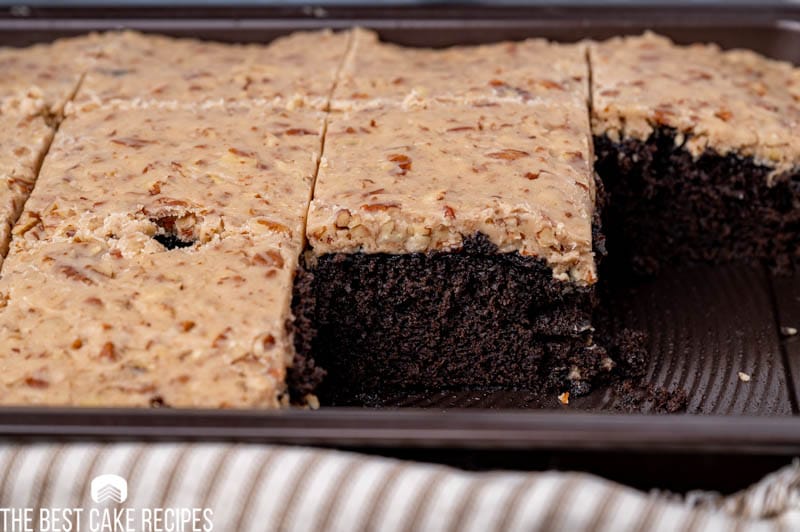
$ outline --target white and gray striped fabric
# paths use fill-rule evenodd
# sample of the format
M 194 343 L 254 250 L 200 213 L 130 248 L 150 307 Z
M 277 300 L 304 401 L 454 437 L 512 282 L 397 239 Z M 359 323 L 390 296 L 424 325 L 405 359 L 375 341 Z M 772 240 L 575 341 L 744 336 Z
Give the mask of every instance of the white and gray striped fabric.
M 656 494 L 645 494 L 586 474 L 550 472 L 536 473 L 495 472 L 471 473 L 440 466 L 407 462 L 329 450 L 258 445 L 198 444 L 48 444 L 0 445 L 0 516 L 12 516 L 10 509 L 29 509 L 33 516 L 54 517 L 54 509 L 84 509 L 82 514 L 63 515 L 62 530 L 90 530 L 91 512 L 125 509 L 141 518 L 146 509 L 174 509 L 173 518 L 194 508 L 210 513 L 192 514 L 192 522 L 171 530 L 260 531 L 423 531 L 566 530 L 571 531 L 682 530 L 800 530 L 800 466 L 796 462 L 749 489 L 730 498 L 696 493 L 684 499 Z M 111 473 L 127 480 L 127 501 L 94 502 L 93 479 Z

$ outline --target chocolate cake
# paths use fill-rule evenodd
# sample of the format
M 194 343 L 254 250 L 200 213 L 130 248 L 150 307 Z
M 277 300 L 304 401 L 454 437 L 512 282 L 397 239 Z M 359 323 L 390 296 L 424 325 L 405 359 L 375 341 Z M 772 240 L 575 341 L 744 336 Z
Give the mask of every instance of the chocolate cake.
M 648 274 L 694 262 L 765 261 L 789 270 L 800 256 L 800 69 L 743 51 L 722 51 L 711 45 L 680 46 L 652 34 L 597 43 L 555 44 L 540 40 L 432 50 L 412 49 L 379 42 L 375 33 L 358 29 L 345 32 L 298 33 L 265 45 L 231 45 L 126 32 L 94 35 L 18 50 L 0 49 L 0 261 L 0 387 L 0 403 L 124 406 L 275 407 L 323 402 L 377 405 L 382 397 L 450 390 L 522 390 L 563 396 L 588 392 L 594 382 L 618 375 L 617 389 L 639 402 L 634 376 L 644 368 L 641 335 L 629 331 L 607 339 L 601 281 L 633 270 Z
M 13 242 L 0 274 L 0 404 L 55 404 L 109 406 L 277 407 L 316 401 L 306 393 L 318 383 L 322 372 L 294 348 L 295 337 L 302 345 L 291 311 L 292 286 L 304 241 L 305 218 L 322 143 L 324 114 L 308 107 L 289 110 L 282 100 L 251 98 L 223 76 L 203 80 L 202 90 L 175 91 L 163 99 L 127 94 L 99 98 L 100 77 L 89 79 L 65 107 L 66 112 L 23 212 L 13 229 Z M 113 60 L 110 52 L 125 43 L 149 38 L 125 34 L 108 34 L 94 69 Z M 157 38 L 152 51 L 172 58 L 171 44 L 196 51 L 197 43 Z M 140 53 L 141 62 L 156 60 L 149 54 L 130 48 L 131 58 Z M 333 77 L 319 89 L 321 95 L 329 94 Z M 327 43 L 328 34 L 319 34 L 320 43 Z
M 593 87 L 592 119 L 597 158 L 596 168 L 610 197 L 604 224 L 609 243 L 611 263 L 618 269 L 632 265 L 637 272 L 652 274 L 663 268 L 681 267 L 694 262 L 765 261 L 786 272 L 800 256 L 800 70 L 786 63 L 771 61 L 746 50 L 724 51 L 713 45 L 677 46 L 667 39 L 650 33 L 637 37 L 617 38 L 590 46 Z
M 337 394 L 365 396 L 408 390 L 483 388 L 583 387 L 598 371 L 607 371 L 614 365 L 594 343 L 591 323 L 596 268 L 592 237 L 595 197 L 591 139 L 586 102 L 585 50 L 579 45 L 560 46 L 539 41 L 440 51 L 403 49 L 378 43 L 372 34 L 359 31 L 332 99 L 323 157 L 308 217 L 305 282 L 294 300 L 312 301 L 310 321 L 315 324 L 314 359 L 329 372 L 322 397 L 334 401 Z M 409 63 L 400 79 L 389 79 Z M 472 76 L 471 71 L 484 71 L 483 77 Z

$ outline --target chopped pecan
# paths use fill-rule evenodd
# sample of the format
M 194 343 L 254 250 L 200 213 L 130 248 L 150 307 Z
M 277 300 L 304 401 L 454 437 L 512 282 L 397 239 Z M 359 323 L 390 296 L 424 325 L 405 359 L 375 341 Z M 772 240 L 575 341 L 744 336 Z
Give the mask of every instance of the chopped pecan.
M 511 149 L 504 149 L 500 151 L 487 154 L 487 157 L 495 159 L 508 160 L 516 160 L 525 157 L 529 156 L 529 153 L 521 150 Z
M 148 145 L 157 142 L 155 141 L 149 140 L 136 137 L 119 137 L 117 138 L 112 138 L 111 142 L 115 144 L 133 148 L 138 149 Z
M 106 342 L 101 349 L 99 354 L 99 358 L 110 361 L 114 361 L 118 360 L 118 356 L 115 347 L 114 343 L 110 342 Z
M 403 176 L 407 174 L 411 170 L 412 166 L 412 162 L 410 158 L 406 155 L 402 154 L 391 154 L 386 158 L 391 162 L 397 163 L 398 170 L 396 170 L 394 174 Z
M 316 133 L 307 129 L 297 128 L 286 129 L 285 134 L 290 136 L 309 135 L 316 135 Z
M 255 158 L 256 156 L 255 152 L 242 150 L 235 148 L 231 147 L 228 151 L 232 154 L 233 154 L 240 157 Z
M 272 231 L 286 234 L 291 235 L 291 230 L 285 225 L 269 220 L 257 219 L 257 223 L 266 227 Z
M 450 219 L 455 219 L 455 212 L 453 208 L 445 204 L 444 209 L 444 214 L 445 218 Z
M 157 205 L 174 206 L 188 207 L 189 205 L 187 201 L 167 197 L 162 198 L 158 198 L 156 201 Z
M 29 376 L 25 378 L 25 384 L 30 387 L 35 388 L 43 389 L 49 387 L 50 383 L 47 380 L 40 377 Z
M 561 91 L 565 90 L 564 86 L 554 81 L 545 79 L 546 80 L 541 80 L 540 79 L 539 84 L 548 89 L 562 90 Z
M 224 343 L 228 338 L 228 334 L 233 330 L 228 326 L 224 331 L 217 335 L 217 336 L 212 343 L 212 347 L 217 348 L 222 347 Z
M 716 117 L 723 121 L 728 122 L 733 116 L 732 112 L 726 109 L 721 109 L 714 113 Z
M 256 254 L 253 258 L 253 262 L 257 264 L 270 267 L 274 267 L 281 268 L 284 264 L 284 260 L 280 253 L 274 250 L 269 250 L 261 254 Z
M 59 268 L 59 271 L 67 277 L 73 280 L 89 285 L 93 285 L 94 281 L 90 278 L 76 269 L 72 266 L 68 265 L 64 265 Z
M 385 202 L 383 203 L 379 203 L 365 204 L 361 206 L 361 209 L 368 212 L 385 211 L 394 208 L 399 208 L 401 204 L 394 202 Z
M 335 222 L 335 226 L 340 229 L 347 228 L 351 219 L 351 213 L 346 209 L 341 209 L 336 215 Z

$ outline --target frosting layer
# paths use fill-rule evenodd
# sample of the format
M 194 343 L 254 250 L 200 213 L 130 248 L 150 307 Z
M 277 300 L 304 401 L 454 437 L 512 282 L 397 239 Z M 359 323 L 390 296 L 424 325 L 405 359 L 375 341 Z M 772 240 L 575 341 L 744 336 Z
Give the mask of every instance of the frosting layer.
M 591 224 L 594 208 L 594 176 L 588 115 L 584 107 L 572 102 L 564 104 L 475 103 L 455 106 L 432 101 L 429 105 L 404 108 L 389 106 L 334 113 L 329 118 L 325 149 L 308 218 L 307 234 L 314 253 L 406 253 L 459 249 L 464 238 L 482 232 L 503 252 L 516 252 L 545 259 L 559 279 L 592 283 L 595 279 Z

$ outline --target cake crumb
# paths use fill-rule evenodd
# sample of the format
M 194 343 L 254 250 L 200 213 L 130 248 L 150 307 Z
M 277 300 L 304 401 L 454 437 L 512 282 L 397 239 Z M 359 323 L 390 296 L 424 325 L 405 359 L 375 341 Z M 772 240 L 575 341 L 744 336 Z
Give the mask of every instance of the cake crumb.
M 751 380 L 751 376 L 749 374 L 742 372 L 738 372 L 738 378 L 743 382 L 748 382 Z
M 564 405 L 568 405 L 569 403 L 569 398 L 570 394 L 568 391 L 563 393 L 558 396 L 559 401 Z
M 320 408 L 320 404 L 319 400 L 317 396 L 313 394 L 307 394 L 304 398 L 305 403 L 308 409 L 313 410 L 317 410 Z
M 785 326 L 780 328 L 782 335 L 789 337 L 787 336 L 794 336 L 798 334 L 798 329 L 794 327 L 791 327 Z

